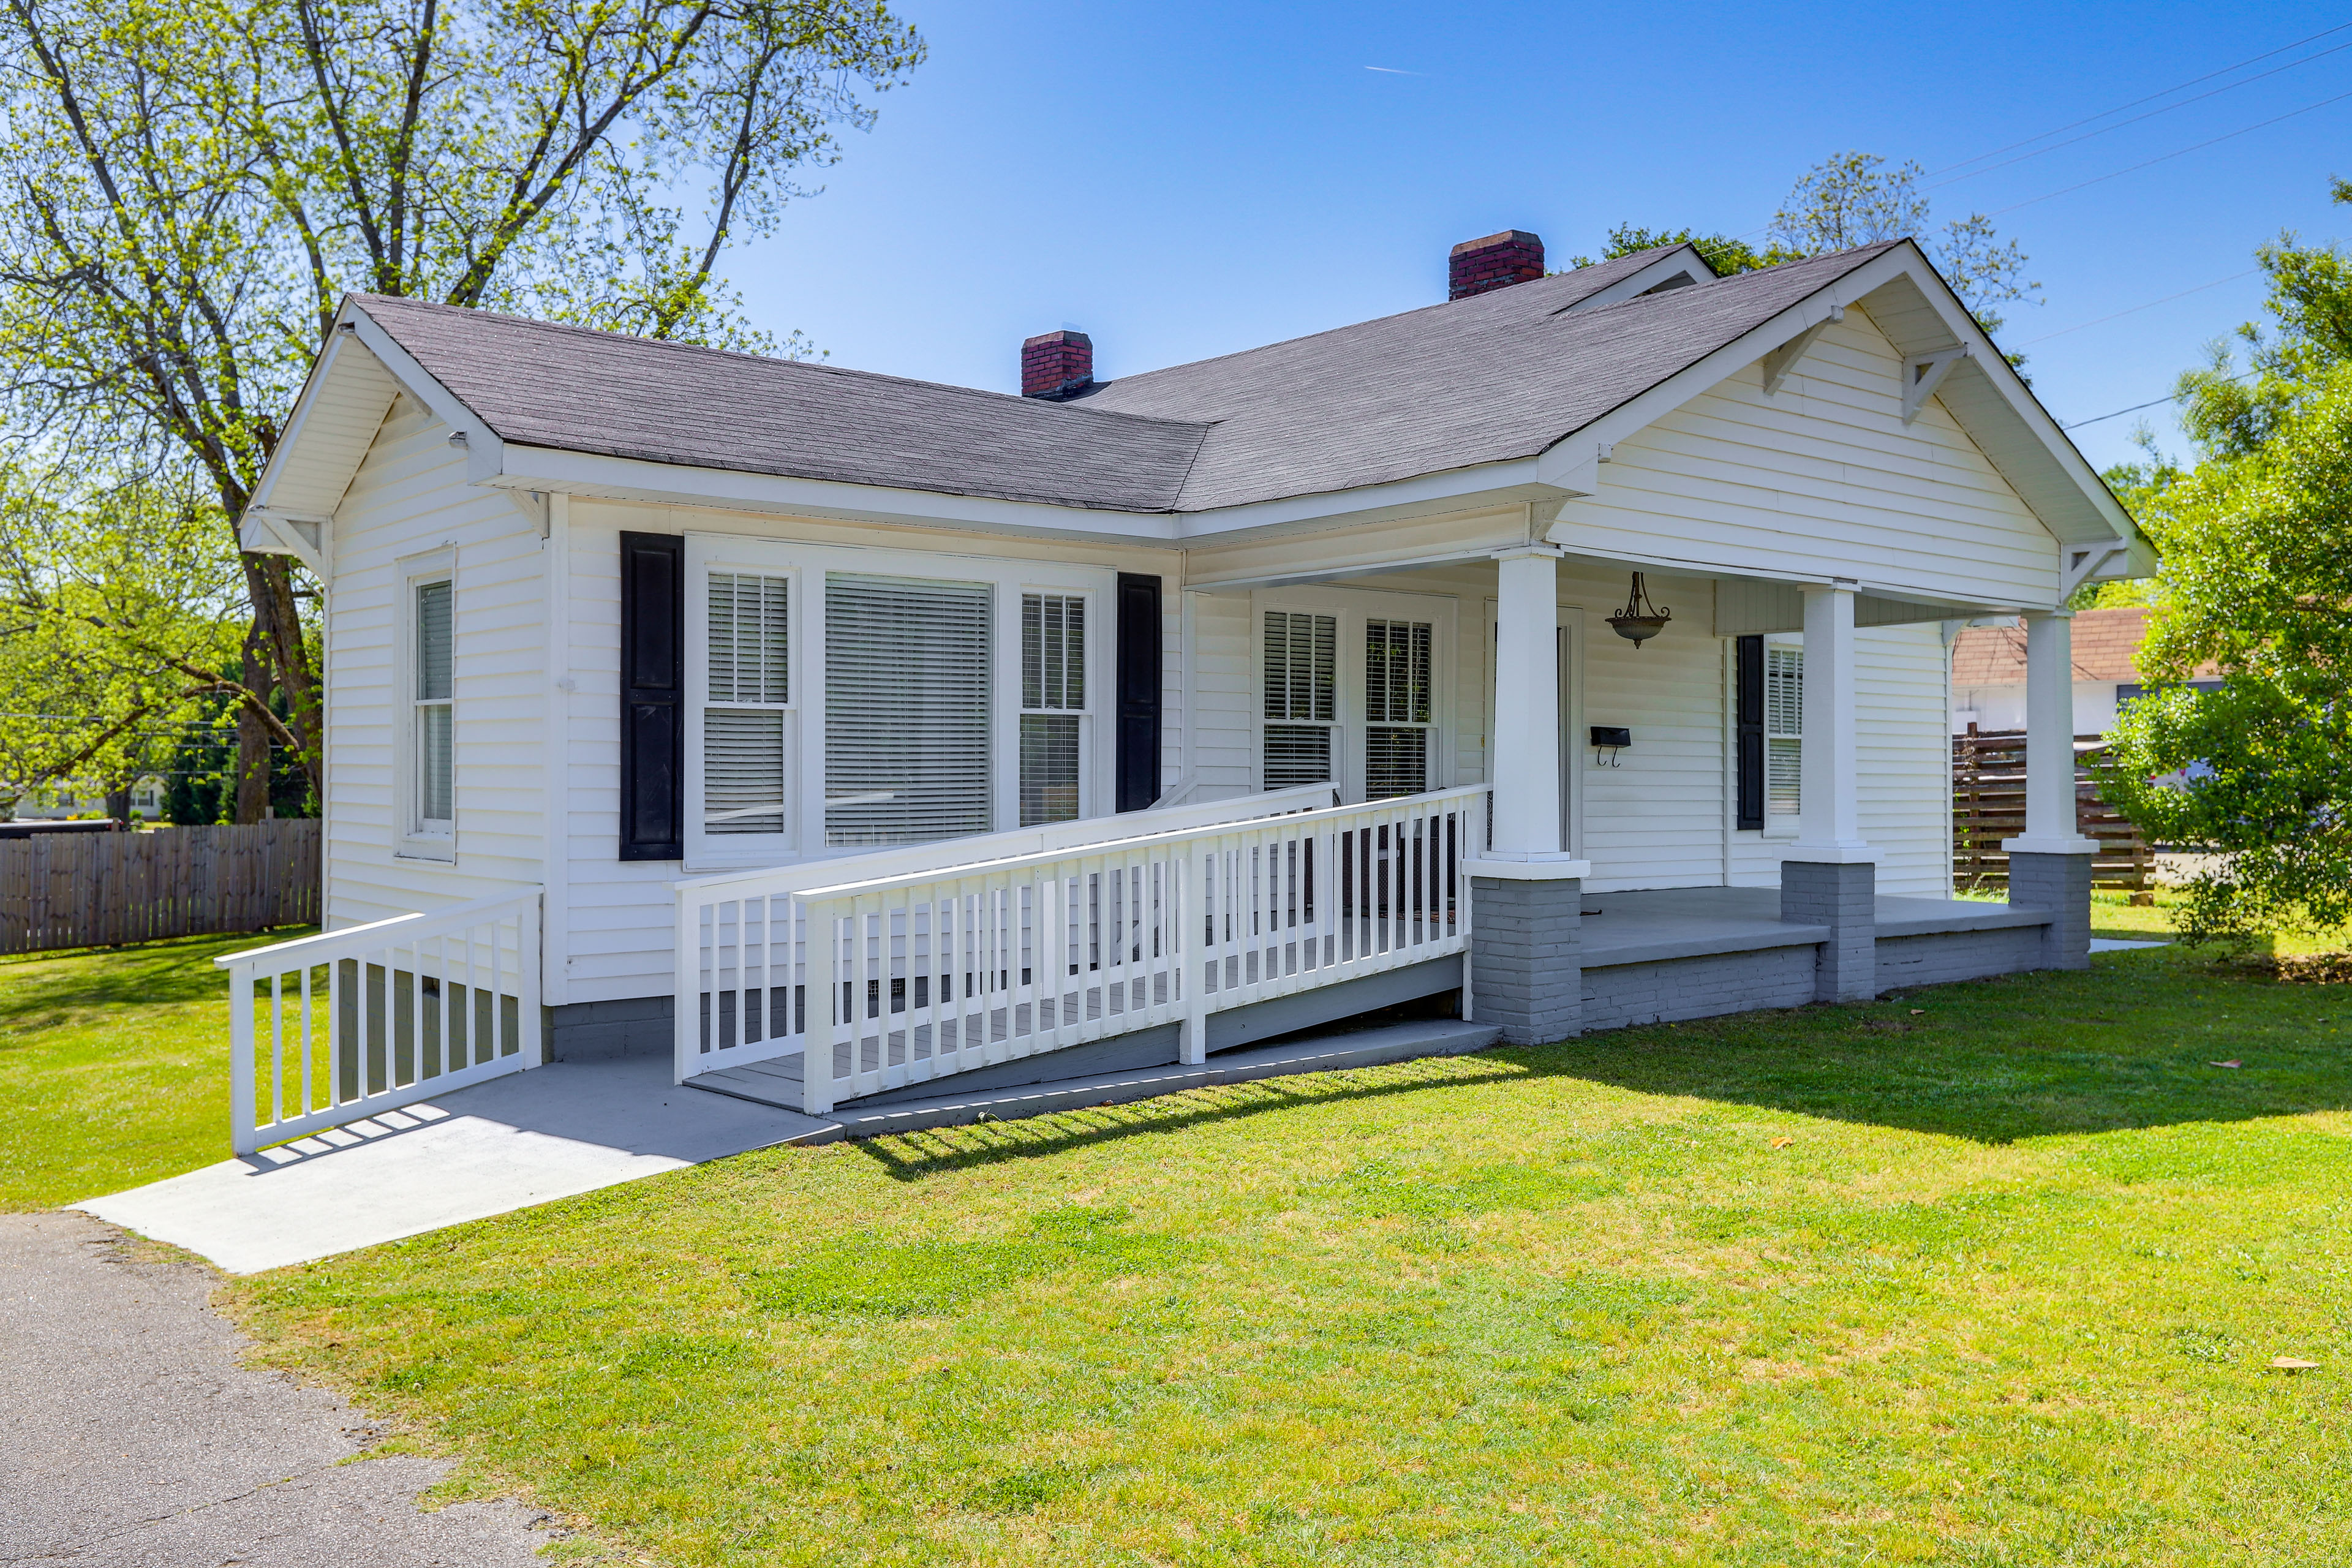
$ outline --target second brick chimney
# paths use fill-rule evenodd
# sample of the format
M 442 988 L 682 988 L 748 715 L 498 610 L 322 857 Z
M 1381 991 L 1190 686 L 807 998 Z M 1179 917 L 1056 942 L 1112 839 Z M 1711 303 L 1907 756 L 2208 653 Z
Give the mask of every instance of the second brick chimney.
M 1092 384 L 1092 345 L 1087 334 L 1068 329 L 1026 338 L 1022 346 L 1022 394 L 1027 397 L 1062 400 Z
M 1449 299 L 1456 300 L 1507 286 L 1539 279 L 1545 275 L 1543 242 L 1538 235 L 1511 229 L 1459 244 L 1451 248 L 1449 266 Z

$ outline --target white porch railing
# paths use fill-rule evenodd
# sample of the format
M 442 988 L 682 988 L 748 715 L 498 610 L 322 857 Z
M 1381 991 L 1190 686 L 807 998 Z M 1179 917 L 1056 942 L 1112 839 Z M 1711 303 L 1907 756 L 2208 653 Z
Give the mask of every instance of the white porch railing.
M 1372 803 L 1166 830 L 1115 841 L 812 885 L 809 868 L 678 883 L 677 1078 L 800 1053 L 805 1110 L 823 1115 L 838 1101 L 1166 1023 L 1179 1024 L 1182 1060 L 1202 1060 L 1210 1014 L 1463 951 L 1470 921 L 1464 859 L 1485 843 L 1485 784 Z M 935 856 L 957 853 L 959 843 L 922 847 Z
M 233 1149 L 237 1154 L 541 1063 L 540 987 L 541 892 L 535 889 L 324 933 L 215 959 L 231 980 Z

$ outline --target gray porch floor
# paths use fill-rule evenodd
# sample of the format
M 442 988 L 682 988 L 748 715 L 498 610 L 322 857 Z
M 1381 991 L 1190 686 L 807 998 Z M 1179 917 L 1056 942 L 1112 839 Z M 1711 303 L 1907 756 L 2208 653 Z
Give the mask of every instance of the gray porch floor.
M 1826 926 L 1782 922 L 1778 888 L 1701 887 L 1585 893 L 1580 934 L 1582 965 L 1591 968 L 1820 942 L 1829 937 Z M 1877 935 L 1885 937 L 2045 924 L 2050 917 L 2043 911 L 2012 910 L 2005 903 L 1883 895 L 1876 900 Z

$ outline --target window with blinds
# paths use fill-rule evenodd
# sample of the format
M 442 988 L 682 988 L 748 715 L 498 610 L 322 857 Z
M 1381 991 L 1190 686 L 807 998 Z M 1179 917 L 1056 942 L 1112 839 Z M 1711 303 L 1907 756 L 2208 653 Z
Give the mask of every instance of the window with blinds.
M 1080 815 L 1081 715 L 1087 705 L 1085 649 L 1086 605 L 1084 595 L 1026 593 L 1022 601 L 1022 679 L 1019 800 L 1020 823 L 1023 826 L 1073 820 Z
M 1428 788 L 1430 741 L 1433 624 L 1389 619 L 1369 619 L 1365 627 L 1366 722 L 1365 798 L 1379 799 L 1419 793 Z
M 786 833 L 792 817 L 791 766 L 790 580 L 787 576 L 712 571 L 707 579 L 707 693 L 703 717 L 703 829 L 713 836 Z
M 415 588 L 413 751 L 416 764 L 415 832 L 449 831 L 454 823 L 454 714 L 453 710 L 454 588 L 450 580 L 418 583 Z
M 1264 684 L 1263 788 L 1273 789 L 1334 780 L 1334 727 L 1338 706 L 1337 658 L 1338 617 L 1330 615 L 1270 610 L 1264 616 Z
M 834 572 L 826 576 L 824 605 L 825 842 L 830 846 L 875 846 L 923 842 L 988 831 L 992 827 L 991 762 L 992 588 L 990 584 Z
M 1765 651 L 1764 692 L 1765 789 L 1767 816 L 1793 820 L 1801 810 L 1803 650 L 1769 645 Z

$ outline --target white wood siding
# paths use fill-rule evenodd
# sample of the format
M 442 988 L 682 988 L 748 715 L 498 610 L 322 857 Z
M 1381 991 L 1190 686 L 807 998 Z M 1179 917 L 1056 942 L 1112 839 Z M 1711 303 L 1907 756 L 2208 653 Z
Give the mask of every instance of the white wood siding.
M 1859 307 L 1849 307 L 1845 321 L 1818 337 L 1779 393 L 1766 397 L 1754 364 L 1615 447 L 1595 498 L 1569 501 L 1549 536 L 1570 548 L 1613 555 L 1697 561 L 1739 572 L 1859 577 L 1867 584 L 1990 604 L 2047 603 L 2054 596 L 2059 548 L 1990 463 L 1934 399 L 1908 427 L 1900 422 L 1901 357 Z
M 623 862 L 617 859 L 619 819 L 619 534 L 624 531 L 730 533 L 751 538 L 1078 563 L 1162 575 L 1167 682 L 1163 694 L 1162 777 L 1181 755 L 1184 731 L 1175 559 L 1170 552 L 1099 545 L 961 535 L 575 499 L 570 506 L 567 650 L 571 679 L 565 787 L 571 918 L 555 1001 L 573 1003 L 667 994 L 672 986 L 673 900 L 667 885 L 692 871 L 675 862 Z
M 331 929 L 540 885 L 545 861 L 541 821 L 545 613 L 541 538 L 514 500 L 466 483 L 463 455 L 447 447 L 446 427 L 404 396 L 394 403 L 336 514 L 326 663 L 327 760 L 324 837 L 327 921 Z M 446 862 L 400 858 L 396 770 L 406 754 L 401 734 L 409 714 L 407 672 L 399 667 L 403 618 L 410 613 L 400 560 L 443 546 L 455 552 L 453 699 L 457 858 Z
M 1884 850 L 1876 879 L 1879 891 L 1891 895 L 1945 897 L 1950 892 L 1950 812 L 1949 739 L 1947 728 L 1948 658 L 1938 625 L 1864 630 L 1856 634 L 1857 716 L 1861 822 L 1864 838 Z

